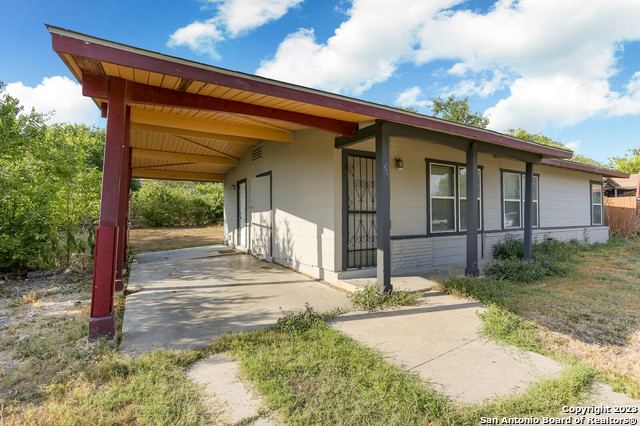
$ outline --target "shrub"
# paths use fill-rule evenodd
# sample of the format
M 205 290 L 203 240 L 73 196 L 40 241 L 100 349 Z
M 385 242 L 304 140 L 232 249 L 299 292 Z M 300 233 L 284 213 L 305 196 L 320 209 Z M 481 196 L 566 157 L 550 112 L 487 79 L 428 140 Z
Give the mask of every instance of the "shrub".
M 485 269 L 485 276 L 496 279 L 504 279 L 516 282 L 525 282 L 530 283 L 541 279 L 548 275 L 548 269 L 541 262 L 534 260 L 530 260 L 526 261 L 521 259 L 506 259 L 504 260 L 491 262 Z
M 200 183 L 165 181 L 144 181 L 138 191 L 134 193 L 133 197 L 131 217 L 134 222 L 138 222 L 146 226 L 154 227 L 192 225 L 206 225 L 220 222 L 223 218 L 223 193 L 222 184 L 216 183 Z
M 569 261 L 573 255 L 588 248 L 587 244 L 572 240 L 567 242 L 546 238 L 540 243 L 532 243 L 532 260 L 523 260 L 524 252 L 524 242 L 509 234 L 505 239 L 494 246 L 493 253 L 495 260 L 485 268 L 485 274 L 489 277 L 497 279 L 504 279 L 516 282 L 534 282 L 548 276 L 567 275 L 570 270 L 569 266 L 559 263 Z
M 534 242 L 532 245 L 532 258 L 544 261 L 558 262 L 567 261 L 575 254 L 588 249 L 589 245 L 574 239 L 566 242 L 550 238 L 544 238 L 542 242 Z M 513 259 L 522 259 L 524 256 L 524 243 L 522 239 L 517 238 L 512 235 L 507 235 L 504 240 L 493 246 L 493 257 L 498 260 Z
M 295 334 L 304 333 L 313 328 L 324 324 L 323 316 L 315 311 L 307 302 L 305 305 L 305 310 L 300 312 L 283 312 L 284 316 L 277 320 L 276 329 L 284 333 Z

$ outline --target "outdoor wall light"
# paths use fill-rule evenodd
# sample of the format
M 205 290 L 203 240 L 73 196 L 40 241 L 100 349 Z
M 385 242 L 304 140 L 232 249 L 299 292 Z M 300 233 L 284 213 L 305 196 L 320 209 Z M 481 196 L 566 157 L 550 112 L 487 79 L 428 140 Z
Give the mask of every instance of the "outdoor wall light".
M 399 158 L 396 158 L 395 161 L 395 165 L 396 169 L 401 170 L 403 170 L 404 166 L 403 160 Z
M 230 187 L 231 192 L 232 191 L 235 191 L 236 187 L 235 183 L 234 185 L 233 183 Z

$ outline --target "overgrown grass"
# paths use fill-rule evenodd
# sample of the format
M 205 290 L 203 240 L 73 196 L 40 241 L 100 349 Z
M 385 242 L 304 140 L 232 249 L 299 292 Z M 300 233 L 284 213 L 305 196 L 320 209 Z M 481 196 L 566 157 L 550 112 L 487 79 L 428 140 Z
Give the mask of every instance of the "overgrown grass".
M 536 334 L 537 326 L 534 322 L 527 321 L 498 305 L 492 305 L 484 312 L 479 314 L 482 320 L 482 333 L 487 336 L 495 340 L 526 350 L 542 352 L 542 348 Z
M 570 273 L 564 276 L 547 277 L 536 283 L 516 282 L 486 278 L 453 278 L 441 283 L 442 290 L 450 294 L 471 297 L 493 307 L 483 317 L 485 328 L 494 337 L 500 338 L 500 334 L 516 324 L 526 324 L 525 328 L 517 327 L 518 333 L 509 333 L 508 343 L 517 344 L 522 338 L 527 348 L 546 354 L 579 360 L 600 373 L 600 379 L 636 398 L 640 398 L 640 366 L 637 362 L 640 351 L 640 277 L 637 273 L 640 268 L 640 242 L 611 239 L 609 244 L 586 248 L 581 246 L 573 252 L 569 247 L 567 256 L 572 266 Z M 524 320 L 536 321 L 531 323 Z
M 354 306 L 369 312 L 373 312 L 386 307 L 409 306 L 416 305 L 418 300 L 422 297 L 422 292 L 399 291 L 381 292 L 377 285 L 372 284 L 364 287 L 349 297 Z
M 578 367 L 568 369 L 557 378 L 534 384 L 529 390 L 515 397 L 498 399 L 481 404 L 462 406 L 452 402 L 413 374 L 389 363 L 377 351 L 360 345 L 350 338 L 331 328 L 316 317 L 311 326 L 304 331 L 288 332 L 279 327 L 247 333 L 227 335 L 215 343 L 213 350 L 228 352 L 239 360 L 243 374 L 254 386 L 263 397 L 270 409 L 277 411 L 285 424 L 335 424 L 340 425 L 363 424 L 397 425 L 428 424 L 473 425 L 479 423 L 480 417 L 546 416 L 559 415 L 562 406 L 576 403 L 584 395 L 592 379 L 592 373 Z

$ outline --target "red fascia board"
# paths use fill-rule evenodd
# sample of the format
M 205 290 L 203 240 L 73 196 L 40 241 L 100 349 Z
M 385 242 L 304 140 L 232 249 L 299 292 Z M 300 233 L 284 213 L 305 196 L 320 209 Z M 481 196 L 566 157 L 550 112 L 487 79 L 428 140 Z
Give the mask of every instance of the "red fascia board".
M 555 159 L 547 158 L 542 158 L 542 164 L 550 165 L 565 168 L 588 172 L 592 173 L 599 174 L 606 177 L 611 177 L 628 178 L 629 174 L 622 172 L 587 165 L 574 162 Z
M 259 78 L 226 73 L 221 69 L 203 68 L 199 64 L 189 65 L 174 61 L 169 55 L 161 58 L 100 44 L 92 37 L 96 43 L 51 32 L 53 50 L 59 53 L 65 53 L 120 65 L 144 70 L 262 94 L 365 115 L 380 119 L 426 128 L 472 139 L 492 143 L 539 154 L 563 158 L 570 158 L 572 154 L 567 151 L 540 145 L 492 132 L 426 117 L 414 115 L 396 110 L 392 110 L 334 95 L 327 94 L 275 81 L 257 80 Z
M 209 111 L 224 112 L 235 114 L 272 119 L 285 122 L 298 124 L 349 137 L 353 136 L 358 129 L 358 123 L 322 117 L 301 113 L 218 98 L 173 90 L 129 81 L 127 85 L 127 101 L 131 103 Z M 110 78 L 91 74 L 83 73 L 83 95 L 91 97 L 104 99 L 108 95 Z

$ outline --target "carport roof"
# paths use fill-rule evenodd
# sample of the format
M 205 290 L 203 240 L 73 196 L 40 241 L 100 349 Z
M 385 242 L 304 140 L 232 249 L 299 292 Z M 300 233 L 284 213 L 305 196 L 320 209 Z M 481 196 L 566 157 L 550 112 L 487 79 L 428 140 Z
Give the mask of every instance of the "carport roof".
M 52 40 L 52 47 L 83 87 L 83 95 L 92 97 L 105 115 L 108 102 L 110 79 L 117 78 L 127 80 L 127 103 L 131 108 L 132 177 L 183 180 L 222 181 L 226 172 L 237 164 L 238 159 L 246 149 L 262 140 L 269 140 L 290 143 L 294 131 L 310 128 L 320 129 L 341 136 L 353 136 L 361 125 L 376 120 L 386 120 L 541 155 L 545 158 L 571 158 L 571 151 L 537 144 L 488 130 L 463 125 L 390 107 L 248 74 L 241 73 L 129 46 L 48 25 Z

